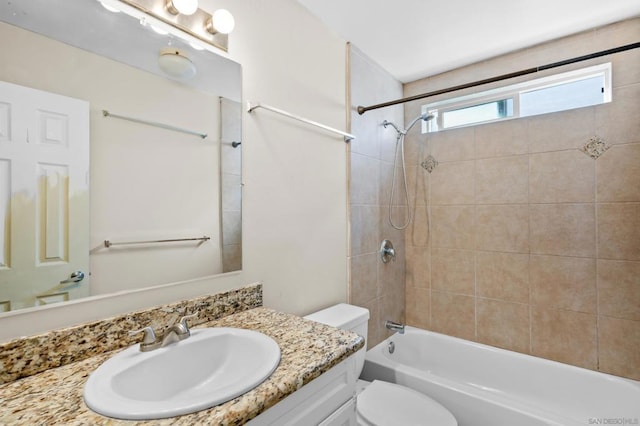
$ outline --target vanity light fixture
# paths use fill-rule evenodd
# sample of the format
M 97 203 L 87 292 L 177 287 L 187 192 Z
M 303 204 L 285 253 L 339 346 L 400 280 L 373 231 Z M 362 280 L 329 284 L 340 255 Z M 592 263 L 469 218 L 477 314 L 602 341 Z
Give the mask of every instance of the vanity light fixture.
M 235 25 L 235 21 L 232 14 L 228 10 L 224 9 L 217 9 L 213 14 L 211 18 L 206 22 L 205 26 L 206 30 L 212 34 L 220 33 L 223 34 L 228 34 L 233 31 Z
M 226 52 L 228 48 L 228 34 L 234 29 L 235 21 L 232 15 L 228 10 L 220 9 L 211 14 L 199 8 L 197 0 L 99 0 L 102 2 L 140 20 L 150 26 L 168 29 L 169 33 L 184 40 L 189 43 L 201 44 L 208 50 L 215 51 L 214 47 Z
M 195 13 L 198 9 L 198 0 L 166 0 L 165 6 L 167 10 L 170 14 L 176 15 L 180 13 L 186 15 L 191 15 Z

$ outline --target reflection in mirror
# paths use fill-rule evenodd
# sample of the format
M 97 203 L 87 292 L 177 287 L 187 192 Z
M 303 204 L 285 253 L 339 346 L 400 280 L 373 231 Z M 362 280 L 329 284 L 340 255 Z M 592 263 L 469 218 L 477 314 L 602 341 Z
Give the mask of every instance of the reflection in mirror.
M 221 165 L 220 169 L 221 175 L 221 192 L 222 250 L 223 272 L 228 272 L 242 269 L 241 242 L 241 192 L 242 188 L 241 177 L 241 103 L 223 98 L 221 98 L 220 108 L 221 120 Z
M 0 3 L 0 64 L 0 258 L 0 312 L 177 282 L 241 269 L 241 72 L 239 64 L 207 51 L 197 50 L 179 38 L 160 35 L 125 14 L 108 12 L 95 0 L 25 0 Z M 195 74 L 191 79 L 163 74 L 158 63 L 160 52 L 168 48 L 178 51 L 194 66 Z

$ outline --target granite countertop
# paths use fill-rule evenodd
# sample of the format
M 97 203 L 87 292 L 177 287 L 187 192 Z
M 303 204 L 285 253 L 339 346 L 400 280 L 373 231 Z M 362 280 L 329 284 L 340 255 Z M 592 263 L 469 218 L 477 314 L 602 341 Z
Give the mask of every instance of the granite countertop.
M 149 421 L 127 421 L 108 418 L 95 413 L 86 407 L 83 400 L 83 389 L 89 374 L 119 350 L 98 355 L 85 360 L 55 368 L 0 386 L 0 424 L 131 425 L 179 425 L 208 424 L 237 425 L 245 423 L 342 361 L 362 347 L 364 343 L 363 338 L 354 333 L 333 328 L 292 315 L 260 307 L 225 317 L 208 323 L 203 326 L 244 328 L 259 331 L 271 337 L 279 344 L 281 351 L 280 364 L 271 376 L 256 388 L 226 403 L 195 413 L 178 417 Z

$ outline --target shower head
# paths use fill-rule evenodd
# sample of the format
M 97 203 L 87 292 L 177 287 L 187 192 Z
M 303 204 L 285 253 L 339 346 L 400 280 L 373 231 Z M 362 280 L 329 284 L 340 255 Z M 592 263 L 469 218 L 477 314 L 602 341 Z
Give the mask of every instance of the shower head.
M 404 132 L 405 135 L 419 120 L 428 121 L 434 118 L 434 115 L 426 113 L 423 113 L 414 119 L 409 125 Z

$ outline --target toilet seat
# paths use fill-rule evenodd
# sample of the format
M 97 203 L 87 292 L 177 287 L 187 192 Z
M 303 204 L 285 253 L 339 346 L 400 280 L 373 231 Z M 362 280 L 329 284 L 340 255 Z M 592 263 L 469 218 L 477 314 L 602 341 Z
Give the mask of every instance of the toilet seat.
M 383 381 L 374 380 L 371 384 L 364 389 L 357 397 L 357 411 L 359 419 L 367 425 L 384 426 L 395 426 L 399 425 L 408 426 L 416 425 L 425 426 L 429 425 L 440 426 L 457 426 L 457 422 L 453 415 L 443 406 L 427 396 L 407 387 Z

